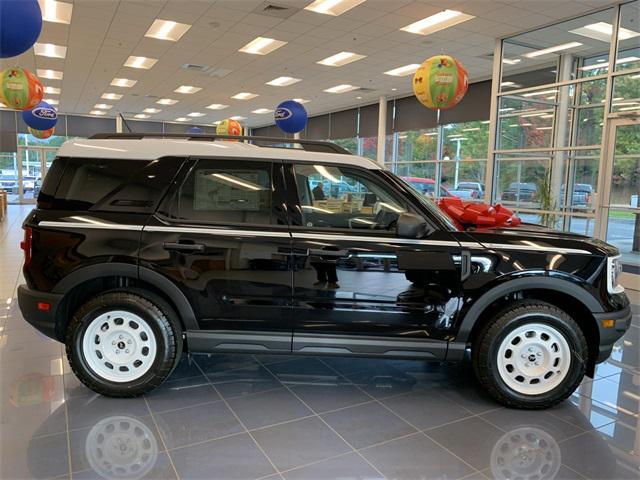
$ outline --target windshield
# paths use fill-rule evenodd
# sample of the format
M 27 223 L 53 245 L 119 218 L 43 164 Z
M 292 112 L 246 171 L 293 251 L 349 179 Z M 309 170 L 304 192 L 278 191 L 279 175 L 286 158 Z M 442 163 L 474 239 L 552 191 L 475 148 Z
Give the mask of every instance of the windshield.
M 426 196 L 410 182 L 396 176 L 390 172 L 387 173 L 393 175 L 409 188 L 426 208 L 450 230 L 456 231 L 460 230 L 451 218 L 439 208 L 434 200 L 430 197 Z

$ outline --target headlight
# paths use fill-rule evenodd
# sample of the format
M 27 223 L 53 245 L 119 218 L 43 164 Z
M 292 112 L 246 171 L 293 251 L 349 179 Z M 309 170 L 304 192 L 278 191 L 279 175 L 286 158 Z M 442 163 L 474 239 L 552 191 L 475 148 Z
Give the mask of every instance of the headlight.
M 608 257 L 607 262 L 607 282 L 608 292 L 612 294 L 616 294 L 624 292 L 624 287 L 619 284 L 619 279 L 622 272 L 621 254 L 613 257 Z

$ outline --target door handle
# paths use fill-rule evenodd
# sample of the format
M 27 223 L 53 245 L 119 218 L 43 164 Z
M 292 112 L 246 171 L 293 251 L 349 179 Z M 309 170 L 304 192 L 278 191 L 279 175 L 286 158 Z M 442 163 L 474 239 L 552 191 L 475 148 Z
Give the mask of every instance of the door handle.
M 346 257 L 350 254 L 348 250 L 335 250 L 313 249 L 308 250 L 309 255 L 328 257 Z
M 202 252 L 206 249 L 204 244 L 199 244 L 168 242 L 164 242 L 163 247 L 165 250 L 176 251 Z

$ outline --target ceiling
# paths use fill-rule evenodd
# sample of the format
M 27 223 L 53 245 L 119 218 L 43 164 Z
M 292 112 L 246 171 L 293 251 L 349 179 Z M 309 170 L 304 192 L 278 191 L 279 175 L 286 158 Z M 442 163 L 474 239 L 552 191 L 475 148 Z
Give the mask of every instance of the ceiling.
M 65 59 L 35 56 L 32 49 L 18 57 L 0 61 L 0 68 L 17 65 L 31 69 L 52 69 L 64 72 L 63 80 L 43 80 L 44 85 L 62 89 L 60 95 L 44 95 L 59 100 L 58 110 L 62 113 L 89 114 L 99 102 L 113 105 L 106 116 L 124 115 L 130 117 L 150 107 L 162 109 L 159 113 L 151 114 L 149 120 L 172 121 L 193 112 L 203 112 L 206 116 L 190 119 L 195 123 L 210 123 L 236 114 L 247 118 L 242 122 L 251 127 L 272 123 L 272 113 L 256 114 L 250 112 L 260 108 L 273 109 L 280 101 L 291 98 L 309 99 L 306 107 L 311 115 L 375 102 L 380 95 L 403 96 L 411 93 L 411 76 L 397 77 L 382 74 L 388 70 L 421 61 L 436 53 L 446 53 L 460 59 L 473 81 L 490 78 L 495 39 L 617 3 L 609 0 L 429 0 L 368 0 L 337 17 L 303 10 L 312 0 L 120 0 L 64 0 L 74 5 L 70 24 L 45 22 L 39 41 L 68 47 Z M 401 31 L 403 27 L 444 9 L 459 10 L 476 18 L 427 36 Z M 145 33 L 156 18 L 193 25 L 177 42 L 144 37 Z M 239 48 L 259 36 L 285 41 L 286 45 L 266 55 L 255 55 L 239 52 Z M 366 58 L 341 67 L 322 66 L 315 62 L 342 51 L 356 52 Z M 157 62 L 149 71 L 122 66 L 130 55 L 158 58 Z M 219 78 L 181 67 L 187 63 L 207 66 L 227 74 Z M 340 84 L 350 84 L 368 89 L 339 94 L 324 93 L 324 89 Z M 280 76 L 290 76 L 303 80 L 288 87 L 269 86 L 264 83 Z M 132 88 L 109 86 L 114 77 L 138 80 Z M 182 94 L 173 92 L 179 85 L 190 85 L 203 88 L 195 94 Z M 258 97 L 245 101 L 229 98 L 240 92 L 256 93 Z M 264 13 L 268 4 L 286 8 L 277 12 L 286 19 Z M 124 95 L 117 101 L 100 99 L 105 91 Z M 155 104 L 158 97 L 180 100 L 173 106 Z M 204 107 L 213 103 L 230 105 L 224 110 L 210 110 Z

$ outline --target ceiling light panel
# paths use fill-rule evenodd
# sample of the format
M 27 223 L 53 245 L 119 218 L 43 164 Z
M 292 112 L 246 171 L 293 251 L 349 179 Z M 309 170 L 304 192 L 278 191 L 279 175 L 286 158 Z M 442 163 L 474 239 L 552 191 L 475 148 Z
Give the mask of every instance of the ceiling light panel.
M 197 112 L 192 112 L 187 115 L 190 117 L 201 117 L 206 115 L 205 113 Z
M 293 100 L 301 104 L 308 103 L 310 100 L 305 99 L 301 98 L 294 98 L 291 100 Z
M 176 100 L 167 98 L 163 98 L 156 101 L 157 104 L 164 105 L 174 105 L 179 102 Z
M 161 109 L 153 108 L 146 108 L 142 111 L 145 113 L 154 114 L 158 113 L 162 111 Z
M 61 93 L 61 89 L 59 88 L 47 86 L 45 87 L 44 88 L 44 93 L 55 95 L 59 95 Z
M 529 58 L 534 58 L 545 55 L 578 47 L 584 45 L 579 42 L 569 42 L 563 44 L 557 45 L 523 54 L 524 57 Z
M 362 59 L 366 57 L 366 55 L 362 55 L 351 52 L 344 52 L 344 51 L 316 62 L 317 63 L 322 65 L 339 67 L 356 61 Z
M 228 107 L 228 105 L 214 103 L 214 104 L 209 105 L 206 107 L 207 109 L 216 110 L 220 110 L 224 109 Z
M 230 119 L 238 121 L 245 120 L 247 118 L 239 115 L 236 116 L 234 116 L 230 117 Z
M 156 19 L 152 24 L 145 34 L 145 37 L 171 41 L 178 41 L 191 27 L 191 25 L 176 22 L 168 20 Z
M 105 111 L 101 110 L 93 110 L 89 112 L 92 115 L 99 115 L 97 116 L 105 115 L 106 113 Z
M 315 0 L 303 9 L 317 13 L 335 16 L 338 16 L 355 7 L 363 3 L 366 0 Z
M 246 53 L 260 55 L 264 55 L 268 54 L 281 47 L 288 43 L 287 42 L 265 37 L 257 37 L 257 38 L 248 43 L 237 51 Z
M 94 104 L 94 109 L 108 110 L 112 108 L 113 106 L 114 105 L 106 104 L 96 104 L 95 106 Z
M 153 67 L 158 60 L 154 58 L 150 58 L 141 56 L 129 56 L 127 60 L 124 64 L 125 67 L 140 69 L 149 69 Z
M 114 78 L 111 83 L 110 85 L 113 86 L 126 88 L 130 88 L 134 86 L 137 82 L 137 80 L 128 79 L 124 78 Z
M 42 14 L 42 20 L 45 21 L 55 23 L 69 24 L 71 20 L 73 7 L 71 3 L 60 2 L 53 0 L 39 0 L 39 2 Z
M 275 111 L 267 108 L 258 108 L 260 109 L 253 110 L 252 113 L 259 114 L 266 114 Z
M 37 76 L 40 78 L 59 80 L 63 80 L 63 72 L 54 70 L 46 69 L 37 69 Z
M 145 114 L 137 114 L 133 116 L 136 118 L 141 119 L 145 119 L 150 117 L 149 115 Z
M 505 57 L 504 56 L 502 61 L 504 64 L 511 65 L 515 65 L 521 62 L 522 60 L 518 58 L 514 59 L 509 59 Z
M 186 85 L 182 85 L 175 89 L 174 92 L 184 94 L 193 94 L 203 89 L 200 87 L 190 86 Z
M 413 23 L 401 28 L 400 30 L 415 34 L 428 35 L 450 27 L 467 21 L 475 18 L 475 16 L 466 14 L 462 12 L 453 10 L 445 10 Z
M 604 22 L 598 22 L 568 31 L 571 33 L 609 43 L 611 39 L 613 27 L 611 24 Z M 639 36 L 640 36 L 640 33 L 635 31 L 623 28 L 620 28 L 618 34 L 618 40 L 625 40 Z
M 112 93 L 103 93 L 101 97 L 102 99 L 111 100 L 120 100 L 123 96 L 122 94 Z
M 43 56 L 53 58 L 66 58 L 67 47 L 53 44 L 49 43 L 35 43 L 33 46 L 35 55 L 39 56 Z
M 342 84 L 324 90 L 324 92 L 331 93 L 335 93 L 340 94 L 359 89 L 361 87 L 347 84 Z
M 257 97 L 260 95 L 256 94 L 247 92 L 241 92 L 237 94 L 231 97 L 231 98 L 239 100 L 249 100 Z
M 384 74 L 392 76 L 396 76 L 401 77 L 410 75 L 416 72 L 416 71 L 420 66 L 420 64 L 411 64 L 404 66 L 400 67 L 384 72 Z
M 51 99 L 47 98 L 43 100 L 43 101 L 52 105 L 59 105 L 59 101 L 56 99 Z
M 185 117 L 178 117 L 180 118 L 176 118 L 175 121 L 182 122 L 188 121 L 189 119 Z
M 608 69 L 609 65 L 609 62 L 605 62 L 603 63 L 598 63 L 591 65 L 580 67 L 579 70 L 583 71 L 587 71 L 597 69 Z M 615 63 L 618 64 L 631 63 L 640 60 L 640 57 L 632 56 L 628 57 L 618 58 Z
M 266 82 L 267 85 L 276 86 L 282 87 L 292 85 L 301 81 L 301 79 L 286 76 L 282 76 L 274 79 L 268 82 Z

